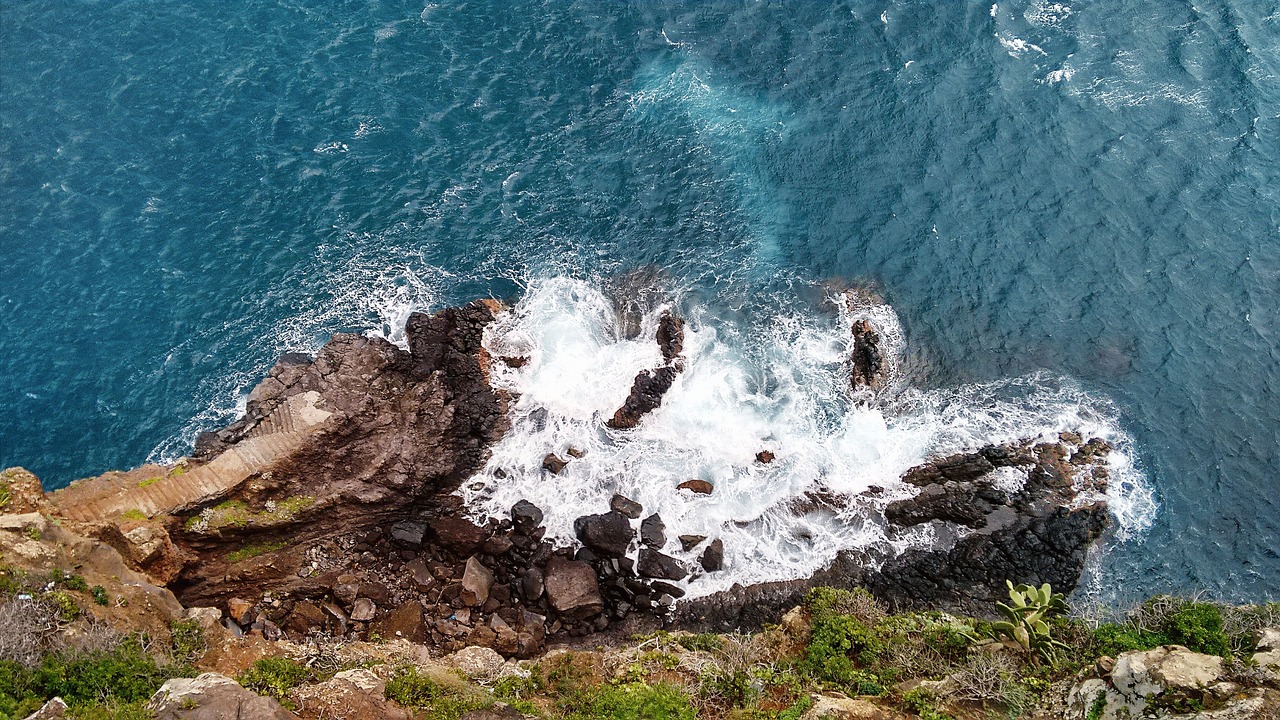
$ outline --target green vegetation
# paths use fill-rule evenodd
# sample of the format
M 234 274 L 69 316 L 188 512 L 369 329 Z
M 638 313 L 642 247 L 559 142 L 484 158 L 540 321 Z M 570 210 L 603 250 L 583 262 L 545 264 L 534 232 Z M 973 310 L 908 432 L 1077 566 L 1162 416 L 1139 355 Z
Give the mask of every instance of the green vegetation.
M 688 697 L 679 687 L 664 683 L 653 685 L 637 682 L 618 685 L 605 684 L 592 689 L 577 693 L 563 700 L 561 706 L 566 720 L 656 720 L 660 719 L 683 720 L 692 720 L 698 716 Z
M 12 661 L 0 661 L 0 720 L 24 717 L 40 707 L 47 700 L 56 696 L 67 702 L 73 718 L 114 718 L 120 720 L 149 717 L 142 706 L 168 678 L 191 677 L 195 673 L 185 665 L 160 665 L 144 651 L 142 642 L 131 636 L 115 647 L 87 653 L 62 652 L 46 654 L 35 668 L 29 668 Z
M 185 664 L 194 663 L 202 657 L 207 649 L 207 642 L 202 629 L 198 622 L 194 620 L 178 620 L 170 624 L 171 642 L 171 652 L 173 659 L 177 662 Z
M 140 510 L 135 508 L 132 508 L 122 513 L 119 517 L 120 520 L 129 521 L 144 521 L 150 518 Z
M 104 587 L 100 585 L 96 585 L 91 588 L 91 594 L 96 604 L 103 606 L 108 605 L 108 595 Z
M 258 660 L 249 668 L 237 677 L 238 682 L 243 686 L 261 695 L 272 697 L 287 707 L 294 706 L 289 697 L 291 691 L 311 676 L 311 670 L 286 657 L 271 657 Z
M 1053 593 L 1048 582 L 1037 588 L 1026 584 L 1015 587 L 1011 581 L 1007 581 L 1011 604 L 995 603 L 1008 619 L 993 624 L 994 629 L 1002 636 L 1015 642 L 1025 651 L 1031 652 L 1051 663 L 1055 661 L 1057 651 L 1069 647 L 1051 637 L 1050 619 L 1067 611 L 1065 597 L 1060 593 Z
M 397 669 L 385 688 L 384 696 L 405 707 L 426 710 L 426 716 L 443 720 L 455 720 L 467 712 L 491 707 L 495 700 L 485 693 L 462 690 L 462 683 L 446 683 L 421 672 L 412 666 L 406 666 Z
M 81 610 L 73 597 L 68 592 L 55 590 L 42 594 L 41 599 L 55 608 L 60 620 L 65 623 L 69 623 L 75 620 L 80 616 Z
M 226 527 L 242 528 L 247 526 L 266 527 L 291 521 L 302 511 L 315 503 L 314 496 L 297 496 L 278 501 L 268 501 L 259 511 L 251 510 L 245 502 L 238 500 L 228 500 L 188 518 L 183 526 L 187 532 L 200 533 L 216 531 Z
M 154 476 L 145 479 L 137 483 L 137 487 L 144 488 L 159 482 L 162 478 L 158 476 Z
M 288 544 L 284 542 L 275 542 L 271 543 L 262 543 L 249 545 L 228 554 L 226 558 L 229 563 L 233 564 L 281 549 Z
M 6 478 L 0 478 L 0 511 L 7 507 L 12 497 L 8 479 Z

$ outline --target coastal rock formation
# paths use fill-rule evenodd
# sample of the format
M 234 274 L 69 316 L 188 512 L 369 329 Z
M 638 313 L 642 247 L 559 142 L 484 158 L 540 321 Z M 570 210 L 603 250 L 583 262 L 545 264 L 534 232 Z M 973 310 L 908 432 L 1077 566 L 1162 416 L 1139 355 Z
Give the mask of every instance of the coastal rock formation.
M 665 364 L 658 368 L 642 370 L 637 374 L 629 394 L 624 403 L 605 424 L 612 429 L 630 429 L 636 427 L 643 416 L 660 406 L 664 395 L 673 385 L 677 375 L 683 370 L 683 362 L 680 354 L 683 350 L 684 322 L 669 312 L 664 312 L 659 320 L 656 338 Z
M 1107 448 L 1101 439 L 1078 445 L 1071 436 L 1056 443 L 1026 443 L 985 447 L 981 451 L 947 457 L 913 468 L 904 475 L 904 482 L 923 488 L 915 497 L 888 504 L 885 517 L 899 530 L 931 522 L 956 539 L 950 547 L 921 547 L 880 559 L 879 570 L 873 570 L 870 556 L 845 551 L 828 567 L 807 579 L 735 588 L 681 605 L 674 622 L 688 628 L 757 628 L 797 602 L 809 588 L 817 586 L 864 587 L 892 608 L 938 607 L 989 615 L 994 602 L 1003 599 L 1006 580 L 1075 588 L 1088 551 L 1110 521 L 1100 490 L 1105 489 Z

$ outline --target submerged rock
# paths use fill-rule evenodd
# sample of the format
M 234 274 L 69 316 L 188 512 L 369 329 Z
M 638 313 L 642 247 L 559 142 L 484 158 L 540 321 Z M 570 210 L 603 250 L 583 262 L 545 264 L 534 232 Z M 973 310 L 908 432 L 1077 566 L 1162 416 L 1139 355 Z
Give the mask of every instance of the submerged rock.
M 611 510 L 618 512 L 631 519 L 639 519 L 643 510 L 642 505 L 619 494 L 615 494 L 610 501 L 610 506 Z

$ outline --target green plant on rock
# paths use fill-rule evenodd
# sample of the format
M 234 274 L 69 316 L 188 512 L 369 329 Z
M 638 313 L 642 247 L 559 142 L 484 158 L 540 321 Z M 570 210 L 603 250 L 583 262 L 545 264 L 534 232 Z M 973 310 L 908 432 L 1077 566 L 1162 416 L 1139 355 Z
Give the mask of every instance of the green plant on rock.
M 643 683 L 628 683 L 620 685 L 604 685 L 575 694 L 561 703 L 567 720 L 695 720 L 697 714 L 688 697 L 678 686 L 662 683 L 651 685 Z
M 106 591 L 104 587 L 100 585 L 96 585 L 91 588 L 91 594 L 96 604 L 103 606 L 108 605 L 109 599 Z
M 189 619 L 173 621 L 170 626 L 171 638 L 171 653 L 174 660 L 179 663 L 191 663 L 203 656 L 207 648 L 207 644 L 204 634 L 203 629 L 197 621 Z
M 1008 620 L 993 623 L 993 628 L 997 633 L 1010 639 L 1025 651 L 1033 653 L 1052 663 L 1056 650 L 1068 648 L 1065 644 L 1053 638 L 1047 620 L 1053 616 L 1065 613 L 1068 608 L 1062 593 L 1053 593 L 1048 582 L 1038 588 L 1024 584 L 1015 587 L 1011 581 L 1007 581 L 1011 604 L 996 603 Z
M 11 491 L 7 480 L 0 480 L 0 510 L 2 510 L 8 505 L 11 500 Z
M 1226 657 L 1231 657 L 1230 640 L 1223 631 L 1223 620 L 1221 610 L 1218 606 L 1210 603 L 1190 602 L 1170 614 L 1165 620 L 1163 628 L 1164 634 L 1170 642 L 1184 646 L 1194 651 Z

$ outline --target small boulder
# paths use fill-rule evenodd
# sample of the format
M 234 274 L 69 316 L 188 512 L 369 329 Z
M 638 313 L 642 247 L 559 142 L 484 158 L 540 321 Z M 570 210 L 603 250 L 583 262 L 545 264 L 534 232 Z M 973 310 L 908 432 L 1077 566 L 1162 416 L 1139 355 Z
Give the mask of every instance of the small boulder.
M 520 581 L 520 589 L 525 600 L 531 603 L 537 601 L 543 594 L 545 588 L 543 574 L 537 567 L 529 568 Z
M 483 528 L 477 526 L 464 518 L 450 516 L 431 519 L 428 524 L 440 544 L 459 553 L 470 553 L 478 549 L 488 537 L 488 532 Z
M 687 534 L 689 535 L 680 535 L 679 539 L 683 551 L 688 552 L 699 544 L 706 540 L 706 536 Z
M 254 604 L 241 598 L 232 597 L 227 603 L 227 616 L 241 626 L 247 626 L 252 622 L 253 616 Z
M 569 462 L 552 453 L 548 453 L 544 458 L 542 464 L 543 469 L 557 475 L 561 473 Z
M 666 541 L 665 530 L 665 525 L 658 514 L 655 513 L 647 517 L 642 521 L 640 531 L 641 542 L 649 547 L 660 548 L 664 546 Z
M 356 599 L 350 617 L 351 620 L 357 622 L 367 622 L 375 618 L 377 606 L 370 598 L 361 597 Z
M 585 562 L 564 559 L 554 555 L 548 562 L 544 571 L 546 593 L 553 608 L 558 612 L 575 617 L 588 617 L 597 613 L 602 609 L 603 603 L 595 571 Z
M 634 536 L 634 532 L 627 517 L 621 513 L 614 511 L 602 514 L 579 517 L 574 524 L 576 536 L 586 545 L 603 556 L 618 557 L 625 555 L 631 541 Z
M 637 570 L 641 576 L 650 578 L 672 580 L 681 580 L 688 576 L 688 569 L 678 560 L 662 553 L 645 547 L 640 550 Z
M 708 481 L 700 479 L 692 479 L 681 483 L 677 487 L 681 489 L 689 490 L 694 493 L 699 494 L 708 495 L 713 492 L 714 486 Z
M 397 542 L 404 545 L 414 547 L 420 545 L 424 538 L 427 526 L 423 522 L 408 520 L 397 523 L 392 526 L 391 533 L 392 538 Z
M 407 563 L 403 566 L 403 570 L 407 573 L 414 588 L 420 592 L 426 592 L 432 589 L 436 584 L 436 580 L 425 563 L 418 558 Z
M 494 582 L 494 575 L 492 571 L 481 563 L 477 556 L 472 556 L 467 561 L 461 582 L 462 586 L 462 592 L 460 596 L 464 604 L 473 607 L 483 606 L 487 601 Z
M 359 592 L 360 583 L 358 577 L 352 574 L 341 574 L 337 579 L 333 589 L 333 595 L 343 606 L 350 607 L 355 600 Z
M 228 677 L 214 673 L 205 673 L 193 678 L 174 678 L 166 681 L 151 698 L 147 706 L 157 720 L 222 720 L 226 718 L 252 718 L 266 720 L 297 720 L 298 716 L 282 707 L 275 699 L 258 695 L 244 688 Z
M 373 623 L 371 627 L 371 633 L 375 633 L 383 639 L 390 640 L 401 638 L 413 643 L 421 643 L 426 641 L 427 631 L 421 605 L 415 601 L 408 601 Z
M 639 519 L 643 509 L 641 504 L 630 499 L 620 494 L 615 494 L 610 501 L 610 507 L 612 511 L 620 513 L 631 519 Z
M 511 512 L 513 526 L 517 533 L 530 536 L 541 524 L 544 516 L 542 510 L 527 500 L 522 499 L 513 505 Z
M 24 720 L 61 720 L 66 717 L 68 706 L 60 697 L 54 697 L 48 701 L 40 708 L 33 713 L 25 717 Z
M 756 453 L 756 461 L 762 464 L 768 464 L 776 459 L 776 455 L 772 451 L 766 450 Z
M 714 572 L 722 570 L 724 557 L 723 542 L 721 539 L 717 539 L 710 543 L 703 553 L 700 559 L 700 563 L 704 569 L 709 572 Z
M 500 677 L 506 661 L 499 653 L 489 647 L 469 646 L 441 658 L 443 663 L 457 669 L 471 679 L 484 680 L 494 680 Z

